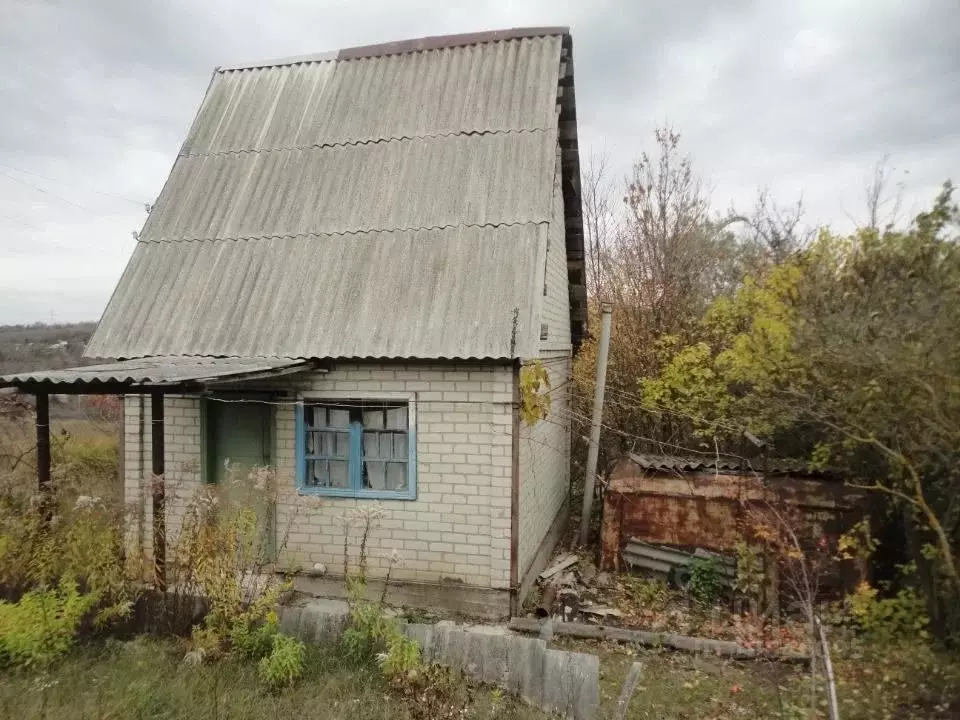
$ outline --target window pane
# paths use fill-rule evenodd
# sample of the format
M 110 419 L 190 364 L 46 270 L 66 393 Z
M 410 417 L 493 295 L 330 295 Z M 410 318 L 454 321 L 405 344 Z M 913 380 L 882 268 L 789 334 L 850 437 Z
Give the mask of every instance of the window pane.
M 408 410 L 406 406 L 400 407 L 388 408 L 386 412 L 386 426 L 388 429 L 407 430 Z
M 326 426 L 326 409 L 322 407 L 312 406 L 305 407 L 307 425 L 311 427 L 321 428 Z
M 329 487 L 346 488 L 349 486 L 348 473 L 348 461 L 344 460 L 329 460 L 330 478 Z
M 342 458 L 348 458 L 350 454 L 349 444 L 350 445 L 349 433 L 342 432 L 336 434 L 336 449 L 335 456 Z
M 364 431 L 363 434 L 363 454 L 365 458 L 380 458 L 379 445 L 379 433 L 374 432 Z
M 407 463 L 403 462 L 388 462 L 386 474 L 386 489 L 391 490 L 407 490 Z
M 385 478 L 385 463 L 376 461 L 364 461 L 364 485 L 369 489 L 378 490 L 382 490 L 386 489 Z
M 392 457 L 396 459 L 407 459 L 408 441 L 408 436 L 403 433 L 394 433 L 392 437 L 393 443 L 393 448 Z
M 323 460 L 312 460 L 307 462 L 306 484 L 309 486 L 325 486 L 327 478 L 327 461 Z
M 382 408 L 370 408 L 364 410 L 362 414 L 362 420 L 364 428 L 373 429 L 382 429 L 384 426 L 384 412 Z
M 305 450 L 307 455 L 314 455 L 318 454 L 319 442 L 318 433 L 308 431 L 306 434 Z
M 329 423 L 330 427 L 345 428 L 349 427 L 350 419 L 350 413 L 348 408 L 338 407 L 331 407 L 329 410 Z
M 322 439 L 321 450 L 319 454 L 325 457 L 330 457 L 334 455 L 335 444 L 334 446 L 335 438 L 335 433 L 325 432 L 321 434 Z

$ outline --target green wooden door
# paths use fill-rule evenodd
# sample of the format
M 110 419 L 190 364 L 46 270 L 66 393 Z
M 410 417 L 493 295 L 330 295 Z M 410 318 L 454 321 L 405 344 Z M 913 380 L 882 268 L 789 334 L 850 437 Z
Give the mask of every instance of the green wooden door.
M 272 406 L 256 402 L 219 402 L 215 399 L 206 401 L 204 414 L 205 474 L 206 481 L 221 484 L 231 481 L 225 489 L 231 501 L 250 505 L 257 515 L 259 528 L 262 538 L 260 549 L 267 561 L 275 561 L 276 549 L 275 508 L 269 493 L 252 490 L 251 470 L 272 465 Z
M 253 468 L 271 465 L 270 436 L 270 406 L 262 403 L 246 402 L 219 402 L 213 400 L 207 402 L 207 453 L 208 481 L 223 483 L 229 472 L 244 477 Z

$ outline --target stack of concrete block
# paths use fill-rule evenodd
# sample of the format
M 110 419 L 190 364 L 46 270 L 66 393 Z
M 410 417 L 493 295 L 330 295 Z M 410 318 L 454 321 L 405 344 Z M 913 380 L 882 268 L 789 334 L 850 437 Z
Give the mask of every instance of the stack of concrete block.
M 531 705 L 573 720 L 593 720 L 597 717 L 599 701 L 599 658 L 595 655 L 549 649 L 544 640 L 528 638 L 507 632 L 493 632 L 443 625 L 407 624 L 403 626 L 405 633 L 420 644 L 423 661 L 463 671 L 472 680 L 499 687 L 521 698 Z M 347 623 L 346 604 L 341 601 L 314 601 L 300 607 L 281 607 L 280 612 L 281 630 L 307 642 L 328 645 L 337 643 Z

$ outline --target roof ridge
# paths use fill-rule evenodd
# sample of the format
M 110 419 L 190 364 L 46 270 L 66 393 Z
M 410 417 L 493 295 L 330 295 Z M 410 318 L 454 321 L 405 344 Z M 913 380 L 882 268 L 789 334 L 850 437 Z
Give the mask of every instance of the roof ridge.
M 266 153 L 284 151 L 323 149 L 383 144 L 393 142 L 406 142 L 418 140 L 444 139 L 454 137 L 472 137 L 523 134 L 544 133 L 557 131 L 557 127 L 537 127 L 535 128 L 512 128 L 493 130 L 486 129 L 465 131 L 459 130 L 454 131 L 383 137 L 332 142 L 322 142 L 303 145 L 280 146 L 260 148 L 245 148 L 207 152 L 181 152 L 179 157 L 207 157 L 223 155 L 236 155 L 248 153 Z
M 220 73 L 268 68 L 311 63 L 372 58 L 504 41 L 562 35 L 568 35 L 570 31 L 569 26 L 533 26 L 469 33 L 431 36 L 369 45 L 349 47 L 337 50 L 228 66 L 218 66 L 215 71 Z
M 524 220 L 494 223 L 466 223 L 437 225 L 414 227 L 378 228 L 351 230 L 336 232 L 292 233 L 283 234 L 228 237 L 185 237 L 149 239 L 139 236 L 137 243 L 150 244 L 197 242 L 239 242 L 317 237 L 339 237 L 380 233 L 423 232 L 449 230 L 461 228 L 490 228 L 494 229 L 532 225 L 548 225 L 553 221 L 548 218 L 541 220 Z

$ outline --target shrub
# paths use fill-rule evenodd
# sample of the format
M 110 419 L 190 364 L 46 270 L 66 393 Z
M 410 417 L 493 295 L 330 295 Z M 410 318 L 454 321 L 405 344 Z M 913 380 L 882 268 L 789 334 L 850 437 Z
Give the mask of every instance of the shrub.
M 265 528 L 269 521 L 268 512 L 275 499 L 274 475 L 268 468 L 257 468 L 247 475 L 231 475 L 223 485 L 202 487 L 195 495 L 188 508 L 173 555 L 173 586 L 186 597 L 201 596 L 208 601 L 210 608 L 201 625 L 193 629 L 194 650 L 203 650 L 203 657 L 211 659 L 235 648 L 241 656 L 262 657 L 270 649 L 269 640 L 276 632 L 277 623 L 274 608 L 293 584 L 280 580 L 268 567 L 273 555 Z
M 880 598 L 878 589 L 865 582 L 861 582 L 853 593 L 846 597 L 850 616 L 860 629 L 871 639 L 887 642 L 898 640 L 906 640 L 918 637 L 926 638 L 929 619 L 923 598 L 914 589 L 902 589 L 894 597 Z
M 714 557 L 694 557 L 689 564 L 689 580 L 688 589 L 691 596 L 696 602 L 702 605 L 713 605 L 719 600 L 722 590 L 720 563 Z
M 301 677 L 305 664 L 306 648 L 302 642 L 286 635 L 278 634 L 273 636 L 271 652 L 260 659 L 258 667 L 258 674 L 260 678 L 270 689 L 275 691 L 291 685 Z
M 47 665 L 65 655 L 73 645 L 81 622 L 96 604 L 97 596 L 91 593 L 80 593 L 75 582 L 63 579 L 55 589 L 35 589 L 24 594 L 17 603 L 0 602 L 0 664 L 24 667 Z
M 262 622 L 252 622 L 246 618 L 241 618 L 235 621 L 230 634 L 231 649 L 239 656 L 246 659 L 258 660 L 266 656 L 272 651 L 275 639 L 279 634 L 279 626 L 276 612 L 270 611 Z
M 385 612 L 385 599 L 392 569 L 401 559 L 395 550 L 391 555 L 381 595 L 377 602 L 367 601 L 366 554 L 367 540 L 372 529 L 383 513 L 378 505 L 356 511 L 354 515 L 345 518 L 344 567 L 350 612 L 349 623 L 342 636 L 342 646 L 346 655 L 356 663 L 368 662 L 376 658 L 385 676 L 392 678 L 418 668 L 421 661 L 419 645 L 403 633 L 396 618 L 388 617 Z M 356 572 L 351 573 L 349 569 L 348 545 L 350 525 L 359 525 L 362 529 L 359 555 Z

